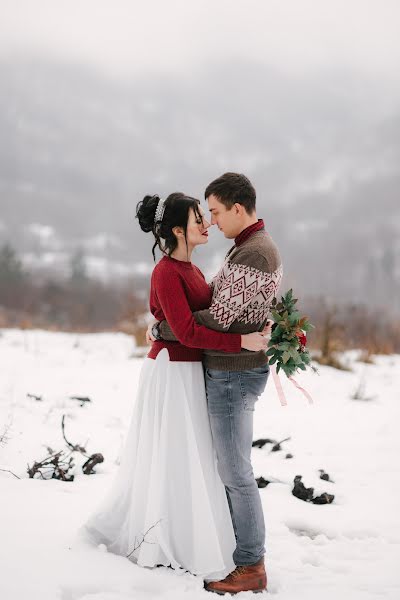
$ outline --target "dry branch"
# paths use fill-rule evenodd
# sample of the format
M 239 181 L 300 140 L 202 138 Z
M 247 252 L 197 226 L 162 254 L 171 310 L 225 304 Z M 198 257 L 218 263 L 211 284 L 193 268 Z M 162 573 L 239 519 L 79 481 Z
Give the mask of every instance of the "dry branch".
M 77 444 L 75 445 L 69 442 L 66 437 L 65 434 L 65 415 L 63 415 L 62 418 L 62 422 L 61 424 L 63 437 L 67 445 L 72 451 L 76 451 L 81 453 L 85 455 L 86 457 L 86 450 L 84 447 Z
M 68 397 L 73 400 L 75 400 L 79 402 L 81 407 L 83 406 L 87 403 L 91 403 L 92 401 L 89 397 L 73 396 Z
M 143 543 L 152 543 L 145 540 L 147 534 L 160 523 L 161 519 L 160 518 L 157 522 L 150 527 L 148 529 L 143 535 L 143 538 L 139 544 L 134 547 L 132 551 L 127 554 L 126 557 L 129 558 L 142 544 Z
M 40 475 L 42 479 L 57 479 L 65 481 L 74 481 L 74 474 L 69 475 L 68 473 L 74 466 L 72 455 L 67 462 L 68 455 L 61 451 L 53 454 L 38 462 L 35 461 L 31 467 L 28 465 L 27 471 L 30 478 L 34 478 L 36 474 Z
M 42 401 L 43 397 L 42 396 L 38 396 L 33 394 L 27 393 L 27 397 L 35 400 L 36 401 Z
M 104 458 L 102 454 L 100 453 L 93 453 L 88 459 L 82 466 L 82 470 L 84 474 L 88 475 L 93 474 L 95 473 L 94 468 L 97 464 L 104 462 Z
M 0 471 L 7 472 L 11 474 L 18 479 L 22 479 L 21 478 L 10 470 L 8 469 L 4 469 L 0 468 Z

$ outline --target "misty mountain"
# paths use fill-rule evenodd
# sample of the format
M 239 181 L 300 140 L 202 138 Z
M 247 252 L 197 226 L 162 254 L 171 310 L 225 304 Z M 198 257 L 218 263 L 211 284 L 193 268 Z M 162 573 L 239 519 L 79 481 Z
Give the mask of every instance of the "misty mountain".
M 9 241 L 32 264 L 63 264 L 78 247 L 84 248 L 90 264 L 100 272 L 125 274 L 131 270 L 143 273 L 151 269 L 151 235 L 142 233 L 134 219 L 136 203 L 146 194 L 184 191 L 202 199 L 206 184 L 228 169 L 247 173 L 257 189 L 258 213 L 281 250 L 285 268 L 285 286 L 294 285 L 297 293 L 321 295 L 388 306 L 400 311 L 400 205 L 398 194 L 400 179 L 400 106 L 397 97 L 383 80 L 373 81 L 357 73 L 340 71 L 291 77 L 256 62 L 204 64 L 203 70 L 179 75 L 152 72 L 125 82 L 74 64 L 36 57 L 31 59 L 11 58 L 0 61 L 0 242 Z M 214 231 L 208 247 L 196 251 L 194 261 L 211 274 L 231 244 Z

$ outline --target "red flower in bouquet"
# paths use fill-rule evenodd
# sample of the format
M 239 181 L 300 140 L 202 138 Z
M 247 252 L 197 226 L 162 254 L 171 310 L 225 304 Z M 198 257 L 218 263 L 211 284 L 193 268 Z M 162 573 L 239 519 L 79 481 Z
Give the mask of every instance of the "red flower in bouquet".
M 306 334 L 302 331 L 298 332 L 297 331 L 296 335 L 299 341 L 300 346 L 300 350 L 301 352 L 304 351 L 307 343 L 307 339 Z

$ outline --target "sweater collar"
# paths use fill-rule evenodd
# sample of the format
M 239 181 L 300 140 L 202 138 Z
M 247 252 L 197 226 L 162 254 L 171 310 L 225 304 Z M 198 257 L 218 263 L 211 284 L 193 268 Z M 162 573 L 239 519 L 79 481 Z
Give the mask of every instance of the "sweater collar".
M 178 268 L 183 269 L 188 269 L 193 270 L 193 266 L 192 262 L 184 261 L 176 259 L 171 256 L 167 255 L 164 255 L 163 260 L 172 261 L 173 265 L 174 263 Z
M 256 232 L 262 230 L 264 230 L 264 223 L 262 219 L 258 219 L 258 222 L 251 225 L 244 229 L 235 239 L 235 243 L 236 247 L 240 246 L 241 245 L 250 237 Z

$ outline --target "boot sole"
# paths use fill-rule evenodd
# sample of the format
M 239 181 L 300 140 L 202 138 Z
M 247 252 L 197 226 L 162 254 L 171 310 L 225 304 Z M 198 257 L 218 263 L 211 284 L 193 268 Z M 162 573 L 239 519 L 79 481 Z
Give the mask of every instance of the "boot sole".
M 243 591 L 250 591 L 254 593 L 262 593 L 264 592 L 268 593 L 268 591 L 266 588 L 255 590 L 240 590 L 240 592 L 234 592 L 224 591 L 209 589 L 206 588 L 206 592 L 207 591 L 211 593 L 215 593 L 219 595 L 223 595 L 228 594 L 232 596 L 242 592 Z

